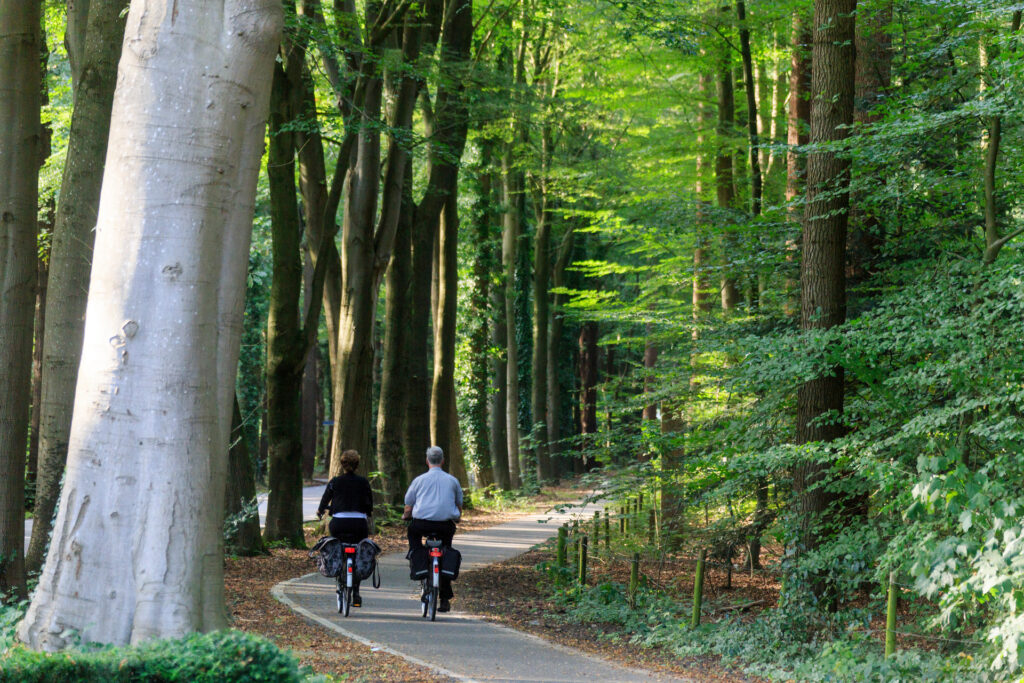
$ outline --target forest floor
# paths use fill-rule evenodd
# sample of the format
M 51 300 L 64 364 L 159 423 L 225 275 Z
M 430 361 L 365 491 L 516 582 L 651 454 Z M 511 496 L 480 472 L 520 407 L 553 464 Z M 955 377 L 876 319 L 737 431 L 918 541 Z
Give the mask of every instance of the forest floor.
M 628 645 L 628 635 L 610 624 L 580 625 L 559 619 L 565 610 L 555 602 L 537 563 L 553 560 L 550 548 L 540 548 L 481 571 L 464 571 L 459 580 L 458 610 L 614 661 L 622 666 L 646 669 L 702 681 L 749 681 L 754 679 L 722 666 L 714 657 L 692 658 L 682 661 L 667 652 Z M 394 655 L 336 635 L 298 615 L 270 595 L 273 585 L 316 570 L 306 551 L 277 548 L 263 557 L 227 559 L 225 575 L 226 599 L 236 628 L 268 637 L 280 647 L 290 649 L 302 663 L 317 672 L 348 681 L 443 681 L 447 678 Z M 755 609 L 773 606 L 778 592 L 777 580 L 766 573 L 733 573 L 731 590 L 724 590 L 726 571 L 711 567 L 705 585 L 705 601 L 715 609 L 755 602 Z M 487 528 L 571 498 L 572 492 L 562 489 L 538 498 L 528 507 L 513 512 L 467 511 L 459 526 L 460 533 Z M 649 582 L 657 584 L 678 597 L 692 594 L 693 562 L 661 560 L 656 567 L 643 568 Z M 628 581 L 629 563 L 610 560 L 598 554 L 590 560 L 591 582 Z M 386 552 L 405 549 L 405 527 L 400 525 L 380 529 L 374 538 Z M 307 524 L 307 544 L 312 545 L 319 535 L 316 530 Z

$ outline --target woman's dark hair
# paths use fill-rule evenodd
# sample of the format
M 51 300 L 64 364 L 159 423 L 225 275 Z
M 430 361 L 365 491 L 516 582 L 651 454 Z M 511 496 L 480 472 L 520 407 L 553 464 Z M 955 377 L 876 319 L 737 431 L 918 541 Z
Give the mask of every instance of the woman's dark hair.
M 343 452 L 340 458 L 340 463 L 344 472 L 348 474 L 354 473 L 358 467 L 360 460 L 359 452 L 353 449 L 350 449 Z

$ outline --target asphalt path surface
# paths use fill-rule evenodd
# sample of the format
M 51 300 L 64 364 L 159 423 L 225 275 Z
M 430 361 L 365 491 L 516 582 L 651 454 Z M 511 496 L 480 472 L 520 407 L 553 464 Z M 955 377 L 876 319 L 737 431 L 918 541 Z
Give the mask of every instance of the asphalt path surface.
M 489 622 L 458 610 L 458 581 L 453 585 L 456 596 L 451 613 L 439 613 L 435 623 L 421 617 L 418 584 L 408 579 L 408 565 L 403 553 L 391 553 L 380 558 L 381 588 L 376 591 L 365 581 L 361 590 L 364 607 L 354 608 L 347 619 L 337 612 L 334 580 L 314 573 L 276 585 L 273 594 L 295 611 L 337 633 L 420 664 L 458 681 L 543 681 L 548 682 L 681 680 L 626 667 Z M 525 518 L 476 532 L 456 534 L 453 545 L 463 553 L 462 571 L 478 568 L 516 556 L 556 534 L 558 525 L 570 515 L 550 513 Z M 588 520 L 597 507 L 572 512 Z

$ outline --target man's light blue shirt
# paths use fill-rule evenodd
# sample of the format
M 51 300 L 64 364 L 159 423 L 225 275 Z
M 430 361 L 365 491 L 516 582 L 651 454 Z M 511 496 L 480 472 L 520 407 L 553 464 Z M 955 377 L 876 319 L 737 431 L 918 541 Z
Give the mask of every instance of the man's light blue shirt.
M 457 478 L 447 473 L 440 467 L 433 467 L 412 481 L 405 496 L 404 504 L 412 507 L 412 518 L 435 521 L 458 520 L 460 516 L 459 506 L 463 504 L 463 492 Z

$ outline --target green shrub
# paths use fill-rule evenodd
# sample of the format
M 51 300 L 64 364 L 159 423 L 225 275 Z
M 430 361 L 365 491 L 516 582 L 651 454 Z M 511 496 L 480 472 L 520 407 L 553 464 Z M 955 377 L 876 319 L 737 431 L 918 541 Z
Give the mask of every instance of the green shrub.
M 290 653 L 281 650 L 265 638 L 231 630 L 202 634 L 194 634 L 181 639 L 153 641 L 136 647 L 69 650 L 52 654 L 36 652 L 23 647 L 12 647 L 0 657 L 0 683 L 170 683 L 174 682 L 207 683 L 299 683 L 304 680 L 304 672 Z

